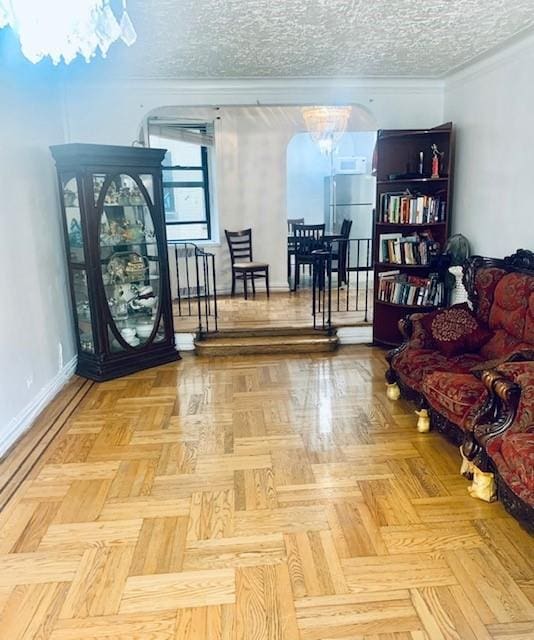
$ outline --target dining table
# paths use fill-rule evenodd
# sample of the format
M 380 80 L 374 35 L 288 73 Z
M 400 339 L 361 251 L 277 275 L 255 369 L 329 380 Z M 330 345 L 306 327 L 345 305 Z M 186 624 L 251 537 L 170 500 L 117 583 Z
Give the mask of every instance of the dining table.
M 333 243 L 346 239 L 340 234 L 325 234 L 318 239 L 313 239 L 314 248 L 312 252 L 324 250 L 331 250 Z M 291 279 L 291 256 L 295 255 L 297 241 L 306 243 L 306 238 L 301 236 L 296 236 L 290 233 L 287 237 L 287 244 L 288 278 Z

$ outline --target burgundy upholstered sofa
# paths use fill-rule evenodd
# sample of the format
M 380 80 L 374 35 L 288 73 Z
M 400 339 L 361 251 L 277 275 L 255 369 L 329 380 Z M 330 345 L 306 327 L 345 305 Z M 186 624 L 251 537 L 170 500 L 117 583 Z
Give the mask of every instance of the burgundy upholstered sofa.
M 504 402 L 494 395 L 485 382 L 484 371 L 501 371 L 496 379 L 506 376 L 506 368 L 524 360 L 523 386 L 534 366 L 534 266 L 534 255 L 531 251 L 520 250 L 503 260 L 474 256 L 468 260 L 464 268 L 464 281 L 472 308 L 477 318 L 493 332 L 491 337 L 478 351 L 462 353 L 453 357 L 447 357 L 434 347 L 434 343 L 422 321 L 429 314 L 414 314 L 401 321 L 400 329 L 406 339 L 401 346 L 389 352 L 387 356 L 389 367 L 386 378 L 389 385 L 398 385 L 402 396 L 415 401 L 424 414 L 429 416 L 431 427 L 440 431 L 462 448 L 464 455 L 472 458 L 486 449 L 476 438 L 475 427 L 503 419 L 500 413 Z M 524 426 L 532 412 L 533 391 L 521 388 L 522 417 L 513 423 L 518 431 L 510 431 L 509 435 L 486 439 L 494 464 L 506 470 L 499 477 L 513 492 L 519 485 L 508 470 L 515 469 L 516 476 L 526 483 L 526 493 L 521 489 L 519 497 L 534 507 L 534 482 L 532 476 L 532 458 L 534 454 L 534 427 Z M 518 471 L 522 464 L 526 463 L 527 471 Z M 513 402 L 507 412 L 513 411 Z M 522 382 L 513 382 L 520 387 Z

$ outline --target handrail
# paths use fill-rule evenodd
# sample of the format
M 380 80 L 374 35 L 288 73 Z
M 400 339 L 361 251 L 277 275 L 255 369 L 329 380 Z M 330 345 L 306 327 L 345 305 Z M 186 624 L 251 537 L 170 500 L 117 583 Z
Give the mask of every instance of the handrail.
M 186 241 L 168 241 L 169 253 L 174 261 L 174 268 L 171 272 L 176 285 L 174 298 L 177 303 L 178 316 L 192 316 L 197 315 L 198 321 L 197 333 L 200 337 L 208 332 L 218 330 L 217 292 L 216 281 L 215 255 L 199 247 L 194 242 Z M 194 258 L 194 264 L 190 263 Z
M 332 327 L 332 314 L 338 312 L 363 311 L 364 315 L 363 322 L 369 322 L 370 297 L 371 293 L 370 278 L 373 269 L 372 262 L 372 238 L 337 238 L 326 242 L 324 248 L 315 252 L 317 258 L 314 262 L 312 309 L 314 328 L 331 331 Z M 363 292 L 363 308 L 362 310 L 360 297 Z M 335 298 L 332 297 L 332 290 L 335 285 Z M 365 277 L 362 285 L 361 280 L 362 273 Z M 336 275 L 335 282 L 332 274 Z M 350 304 L 353 296 L 354 302 Z

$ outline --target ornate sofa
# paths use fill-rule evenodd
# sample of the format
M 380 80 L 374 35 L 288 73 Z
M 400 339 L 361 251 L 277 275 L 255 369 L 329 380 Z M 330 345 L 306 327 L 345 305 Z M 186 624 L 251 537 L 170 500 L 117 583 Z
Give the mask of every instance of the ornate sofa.
M 488 326 L 492 333 L 488 341 L 476 351 L 466 351 L 453 356 L 446 356 L 436 348 L 433 338 L 425 327 L 429 324 L 423 320 L 430 314 L 413 314 L 400 322 L 400 329 L 405 339 L 402 345 L 386 354 L 389 366 L 386 376 L 388 385 L 387 394 L 391 400 L 401 396 L 416 401 L 419 416 L 417 427 L 420 432 L 428 431 L 431 425 L 461 447 L 464 458 L 463 472 L 472 476 L 474 468 L 470 458 L 476 453 L 475 426 L 490 422 L 495 416 L 495 402 L 482 378 L 484 370 L 493 369 L 505 363 L 534 360 L 534 252 L 520 250 L 503 260 L 474 256 L 466 262 L 463 279 L 473 311 L 478 321 Z

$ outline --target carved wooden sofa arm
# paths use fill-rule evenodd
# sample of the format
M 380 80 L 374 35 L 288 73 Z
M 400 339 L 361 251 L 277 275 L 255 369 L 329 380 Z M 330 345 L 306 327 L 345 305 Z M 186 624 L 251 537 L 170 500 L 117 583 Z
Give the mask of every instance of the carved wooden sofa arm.
M 474 435 L 479 444 L 486 447 L 488 441 L 492 438 L 503 433 L 510 425 L 515 415 L 520 395 L 520 386 L 511 379 L 505 376 L 504 371 L 497 369 L 483 371 L 482 380 L 488 391 L 488 401 L 482 411 L 485 415 L 474 429 Z
M 431 338 L 421 322 L 421 319 L 427 314 L 421 313 L 415 313 L 406 316 L 398 321 L 398 326 L 399 330 L 404 339 L 401 345 L 389 351 L 386 355 L 386 359 L 389 365 L 385 375 L 387 384 L 387 397 L 392 400 L 397 400 L 400 396 L 397 375 L 392 365 L 393 358 L 400 353 L 409 347 L 422 348 L 431 341 Z
M 527 472 L 533 460 L 534 408 L 534 362 L 523 359 L 529 355 L 527 351 L 513 361 L 505 363 L 491 370 L 483 371 L 482 380 L 489 393 L 487 415 L 475 426 L 474 435 L 475 455 L 473 459 L 473 484 L 469 491 L 475 497 L 490 501 L 496 498 L 498 494 L 505 507 L 514 517 L 527 522 L 534 528 L 534 492 Z

